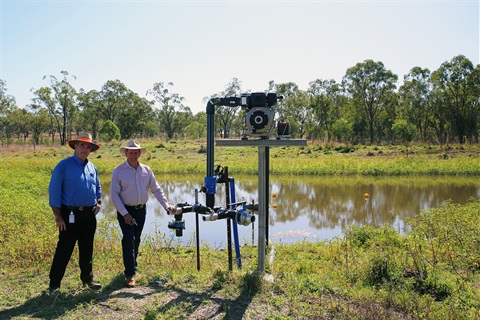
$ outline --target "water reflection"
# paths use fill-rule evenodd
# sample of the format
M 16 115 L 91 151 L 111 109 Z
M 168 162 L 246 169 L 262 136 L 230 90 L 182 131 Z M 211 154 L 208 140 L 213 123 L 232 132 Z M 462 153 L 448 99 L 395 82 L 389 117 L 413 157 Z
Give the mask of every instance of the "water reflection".
M 294 177 L 278 179 L 270 177 L 270 191 L 277 194 L 276 198 L 270 197 L 269 224 L 269 241 L 286 243 L 330 239 L 342 235 L 342 230 L 349 225 L 365 225 L 380 226 L 384 224 L 391 224 L 401 233 L 408 228 L 405 218 L 414 216 L 423 210 L 440 206 L 442 202 L 449 200 L 458 203 L 466 203 L 470 197 L 478 198 L 480 194 L 480 187 L 476 178 L 408 178 L 322 177 L 311 178 L 301 177 Z M 193 243 L 195 226 L 195 213 L 188 213 L 184 215 L 187 228 L 182 238 L 176 238 L 174 232 L 167 228 L 168 222 L 172 220 L 158 203 L 154 197 L 150 197 L 147 207 L 148 215 L 145 230 L 146 234 L 160 233 L 187 245 Z M 171 203 L 195 203 L 194 190 L 200 188 L 204 177 L 176 177 L 165 177 L 162 187 Z M 203 243 L 215 247 L 222 247 L 226 242 L 226 221 L 205 222 L 200 219 L 200 238 Z M 235 178 L 236 196 L 237 200 L 258 201 L 257 179 L 250 177 Z M 258 233 L 256 224 L 248 226 L 238 226 L 240 243 L 255 244 Z M 115 217 L 115 210 L 108 196 L 110 187 L 108 179 L 104 178 L 102 182 L 105 206 L 102 215 L 109 218 Z M 218 185 L 215 205 L 225 206 L 225 197 L 222 185 Z M 199 203 L 205 203 L 204 194 L 199 194 Z M 370 195 L 367 201 L 364 197 L 365 192 Z M 274 210 L 272 204 L 277 206 Z M 163 177 L 158 177 L 161 182 Z

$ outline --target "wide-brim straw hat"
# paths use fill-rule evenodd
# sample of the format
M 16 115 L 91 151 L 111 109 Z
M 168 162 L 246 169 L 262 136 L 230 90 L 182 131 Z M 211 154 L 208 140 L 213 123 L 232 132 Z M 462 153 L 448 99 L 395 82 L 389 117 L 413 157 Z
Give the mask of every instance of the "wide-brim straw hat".
M 146 152 L 146 148 L 140 146 L 140 144 L 134 140 L 130 140 L 129 142 L 128 140 L 126 147 L 121 147 L 120 149 L 120 153 L 125 156 L 125 152 L 128 150 L 140 150 L 140 155 L 144 155 Z
M 92 140 L 92 137 L 90 133 L 84 133 L 79 133 L 76 139 L 72 139 L 68 141 L 68 145 L 73 149 L 75 149 L 75 143 L 81 142 L 82 143 L 88 143 L 92 146 L 91 151 L 93 152 L 97 151 L 100 147 L 96 142 Z

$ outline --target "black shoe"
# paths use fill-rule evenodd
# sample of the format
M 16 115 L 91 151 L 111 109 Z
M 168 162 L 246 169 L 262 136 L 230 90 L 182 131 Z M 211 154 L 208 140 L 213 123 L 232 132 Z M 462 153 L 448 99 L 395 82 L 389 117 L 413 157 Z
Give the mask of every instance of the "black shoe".
M 83 284 L 84 286 L 88 286 L 89 288 L 94 290 L 98 290 L 102 288 L 102 285 L 99 283 L 92 280 L 88 281 L 90 282 L 84 282 Z

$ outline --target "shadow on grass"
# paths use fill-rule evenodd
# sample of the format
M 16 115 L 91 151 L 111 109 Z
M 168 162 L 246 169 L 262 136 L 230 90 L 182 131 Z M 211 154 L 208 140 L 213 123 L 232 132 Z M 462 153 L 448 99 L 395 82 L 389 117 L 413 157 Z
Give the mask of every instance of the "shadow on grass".
M 170 291 L 175 293 L 176 297 L 154 311 L 147 312 L 144 319 L 148 320 L 155 319 L 157 314 L 167 314 L 174 313 L 180 307 L 187 312 L 184 316 L 188 315 L 190 316 L 194 315 L 196 319 L 220 319 L 223 315 L 223 319 L 242 319 L 252 300 L 261 288 L 262 282 L 262 277 L 255 274 L 247 274 L 242 277 L 240 285 L 241 291 L 237 298 L 233 299 L 226 297 L 222 297 L 218 293 L 221 289 L 223 285 L 214 284 L 208 293 L 194 293 L 179 289 L 173 289 Z
M 124 275 L 118 275 L 106 286 L 102 290 L 98 291 L 91 290 L 87 288 L 79 288 L 79 290 L 72 292 L 63 292 L 61 291 L 51 294 L 46 290 L 39 295 L 28 300 L 19 306 L 4 310 L 0 312 L 0 320 L 11 319 L 15 317 L 30 318 L 55 319 L 60 318 L 70 311 L 75 309 L 80 305 L 94 302 L 96 303 L 108 300 L 111 293 L 119 287 L 123 285 Z
M 155 315 L 167 313 L 171 310 L 178 310 L 179 306 L 188 314 L 198 313 L 201 318 L 214 318 L 225 314 L 225 319 L 236 318 L 241 319 L 253 298 L 260 288 L 261 284 L 261 278 L 253 274 L 244 276 L 241 280 L 241 292 L 236 299 L 214 297 L 224 286 L 220 283 L 215 284 L 205 293 L 193 293 L 178 288 L 159 286 L 154 282 L 145 287 L 146 290 L 141 293 L 124 288 L 124 275 L 120 273 L 99 291 L 95 291 L 84 288 L 71 292 L 60 292 L 50 295 L 45 291 L 18 306 L 0 311 L 0 320 L 20 318 L 58 319 L 64 317 L 84 305 L 87 312 L 91 305 L 109 308 L 110 304 L 109 300 L 113 298 L 122 298 L 145 299 L 149 296 L 156 294 L 160 291 L 175 295 L 176 297 L 154 311 L 137 310 L 138 313 L 145 315 L 144 319 L 155 319 Z M 121 316 L 122 310 L 111 310 Z M 91 317 L 96 312 L 92 310 Z M 207 307 L 206 301 L 210 302 Z M 137 290 L 142 288 L 137 286 Z

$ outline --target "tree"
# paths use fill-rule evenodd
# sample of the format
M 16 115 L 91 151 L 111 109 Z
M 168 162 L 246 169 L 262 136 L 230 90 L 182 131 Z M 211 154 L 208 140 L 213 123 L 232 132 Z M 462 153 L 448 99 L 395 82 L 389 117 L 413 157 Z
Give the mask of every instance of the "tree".
M 215 114 L 216 124 L 216 128 L 219 128 L 221 134 L 224 138 L 228 138 L 232 131 L 242 131 L 242 126 L 240 123 L 240 128 L 237 126 L 236 130 L 234 128 L 234 123 L 237 117 L 241 117 L 243 116 L 239 114 L 241 107 L 237 106 L 216 106 Z M 226 86 L 224 91 L 211 97 L 239 97 L 243 94 L 248 94 L 246 93 L 242 93 L 241 85 L 241 81 L 237 78 L 233 78 Z M 242 117 L 241 121 L 237 121 L 237 125 L 241 122 L 243 125 L 243 119 Z
M 11 111 L 14 106 L 16 106 L 16 102 L 14 97 L 10 95 L 7 94 L 7 92 L 6 81 L 0 79 L 0 117 L 2 117 L 6 115 L 9 111 Z
M 159 109 L 156 110 L 157 119 L 159 124 L 159 128 L 165 133 L 167 141 L 173 138 L 175 133 L 179 133 L 185 125 L 185 116 L 191 113 L 191 109 L 183 105 L 184 98 L 178 94 L 171 91 L 174 85 L 171 81 L 165 85 L 162 81 L 154 84 L 152 89 L 147 91 L 147 95 L 150 95 L 154 97 L 154 103 L 159 103 Z
M 474 103 L 479 97 L 474 95 L 477 91 L 476 86 L 478 83 L 478 74 L 474 72 L 474 67 L 471 61 L 462 55 L 458 55 L 451 60 L 443 63 L 440 68 L 433 72 L 431 78 L 433 83 L 443 95 L 445 103 L 447 104 L 451 122 L 451 128 L 455 130 L 454 134 L 456 135 L 459 143 L 465 143 L 466 138 L 471 139 L 475 134 L 476 121 L 479 115 L 478 103 Z
M 108 80 L 102 87 L 99 93 L 99 102 L 100 100 L 99 110 L 104 120 L 109 120 L 113 122 L 116 122 L 118 114 L 123 109 L 129 105 L 128 101 L 133 92 L 126 87 L 120 80 Z
M 10 129 L 9 127 L 10 132 L 17 136 L 17 140 L 21 140 L 25 143 L 30 131 L 31 126 L 32 116 L 27 110 L 15 107 L 7 116 L 7 120 L 9 123 Z
M 191 139 L 194 139 L 205 138 L 207 134 L 206 116 L 206 112 L 198 112 L 196 115 L 192 116 L 192 118 L 188 125 L 185 128 L 185 132 L 187 136 Z
M 42 134 L 49 129 L 51 123 L 51 119 L 49 115 L 47 110 L 34 105 L 30 105 L 30 108 L 32 111 L 31 129 L 32 133 L 32 141 L 34 148 L 41 143 Z
M 277 94 L 283 96 L 283 99 L 278 102 L 277 110 L 279 113 L 279 118 L 290 123 L 292 130 L 297 130 L 299 137 L 303 137 L 305 133 L 305 129 L 313 122 L 312 112 L 306 108 L 309 104 L 309 100 L 307 92 L 300 90 L 295 83 L 289 82 L 291 83 L 286 83 L 274 85 L 275 90 Z
M 8 142 L 7 131 L 8 124 L 7 116 L 13 109 L 16 105 L 15 97 L 7 94 L 6 81 L 0 79 L 0 134 L 2 142 L 2 147 L 4 144 L 4 140 L 6 137 Z
M 145 125 L 154 118 L 154 113 L 152 107 L 150 103 L 147 99 L 139 97 L 136 93 L 132 92 L 124 101 L 126 103 L 123 109 L 118 113 L 117 120 L 117 124 L 120 130 L 121 138 L 126 139 L 130 139 L 134 138 L 138 134 L 142 134 L 145 128 Z
M 429 106 L 429 110 L 431 110 L 431 116 L 429 119 L 429 127 L 431 127 L 435 133 L 437 139 L 440 144 L 444 144 L 448 142 L 448 134 L 450 130 L 450 122 L 448 118 L 448 109 L 447 105 L 445 101 L 445 97 L 441 90 L 434 84 L 428 100 Z
M 352 136 L 353 130 L 353 125 L 343 118 L 340 118 L 335 121 L 332 126 L 332 131 L 334 135 L 335 135 L 340 142 L 348 142 L 349 138 Z
M 470 118 L 472 125 L 471 129 L 473 133 L 474 140 L 473 142 L 479 143 L 479 137 L 480 131 L 479 133 L 480 111 L 479 113 L 480 105 L 480 65 L 476 65 L 475 69 L 470 75 L 470 79 L 472 87 L 471 100 L 471 106 L 472 114 Z
M 338 106 L 341 96 L 341 88 L 333 79 L 329 80 L 324 80 L 318 79 L 309 83 L 310 86 L 307 92 L 310 100 L 310 109 L 312 110 L 315 124 L 315 127 L 320 127 L 326 132 L 328 141 L 331 139 L 331 126 L 339 116 L 338 112 L 339 110 Z
M 396 139 L 400 140 L 402 144 L 406 147 L 407 155 L 408 157 L 408 147 L 412 141 L 413 141 L 416 136 L 416 129 L 414 125 L 409 123 L 407 123 L 407 121 L 403 119 L 397 119 L 392 126 L 392 129 L 394 133 Z
M 362 109 L 367 121 L 369 130 L 370 143 L 374 143 L 375 133 L 375 126 L 381 111 L 385 109 L 389 100 L 394 94 L 398 77 L 390 71 L 386 70 L 382 62 L 375 62 L 372 60 L 366 60 L 362 63 L 359 63 L 353 67 L 349 68 L 342 80 L 342 84 L 358 108 Z
M 415 125 L 420 135 L 421 139 L 425 142 L 427 138 L 429 119 L 432 115 L 432 111 L 429 107 L 429 100 L 431 95 L 430 72 L 428 69 L 423 69 L 417 66 L 417 67 L 412 68 L 408 74 L 404 76 L 404 84 L 399 88 L 400 108 L 401 116 L 409 122 Z
M 69 73 L 66 71 L 60 71 L 64 78 L 60 81 L 53 75 L 43 77 L 44 81 L 47 77 L 50 82 L 50 87 L 43 87 L 35 91 L 36 98 L 34 99 L 37 104 L 43 104 L 55 121 L 57 131 L 60 137 L 60 141 L 61 145 L 65 145 L 67 140 L 67 133 L 69 133 L 71 128 L 73 116 L 78 109 L 75 103 L 76 95 L 76 90 L 73 88 L 68 79 Z M 73 75 L 72 79 L 76 79 Z
M 77 123 L 78 127 L 78 130 L 90 132 L 94 140 L 97 139 L 97 134 L 99 130 L 99 127 L 102 122 L 102 112 L 101 110 L 102 102 L 100 99 L 100 94 L 97 90 L 93 90 L 86 92 L 82 89 L 80 89 L 77 99 L 78 99 L 78 105 L 82 112 L 81 113 Z

